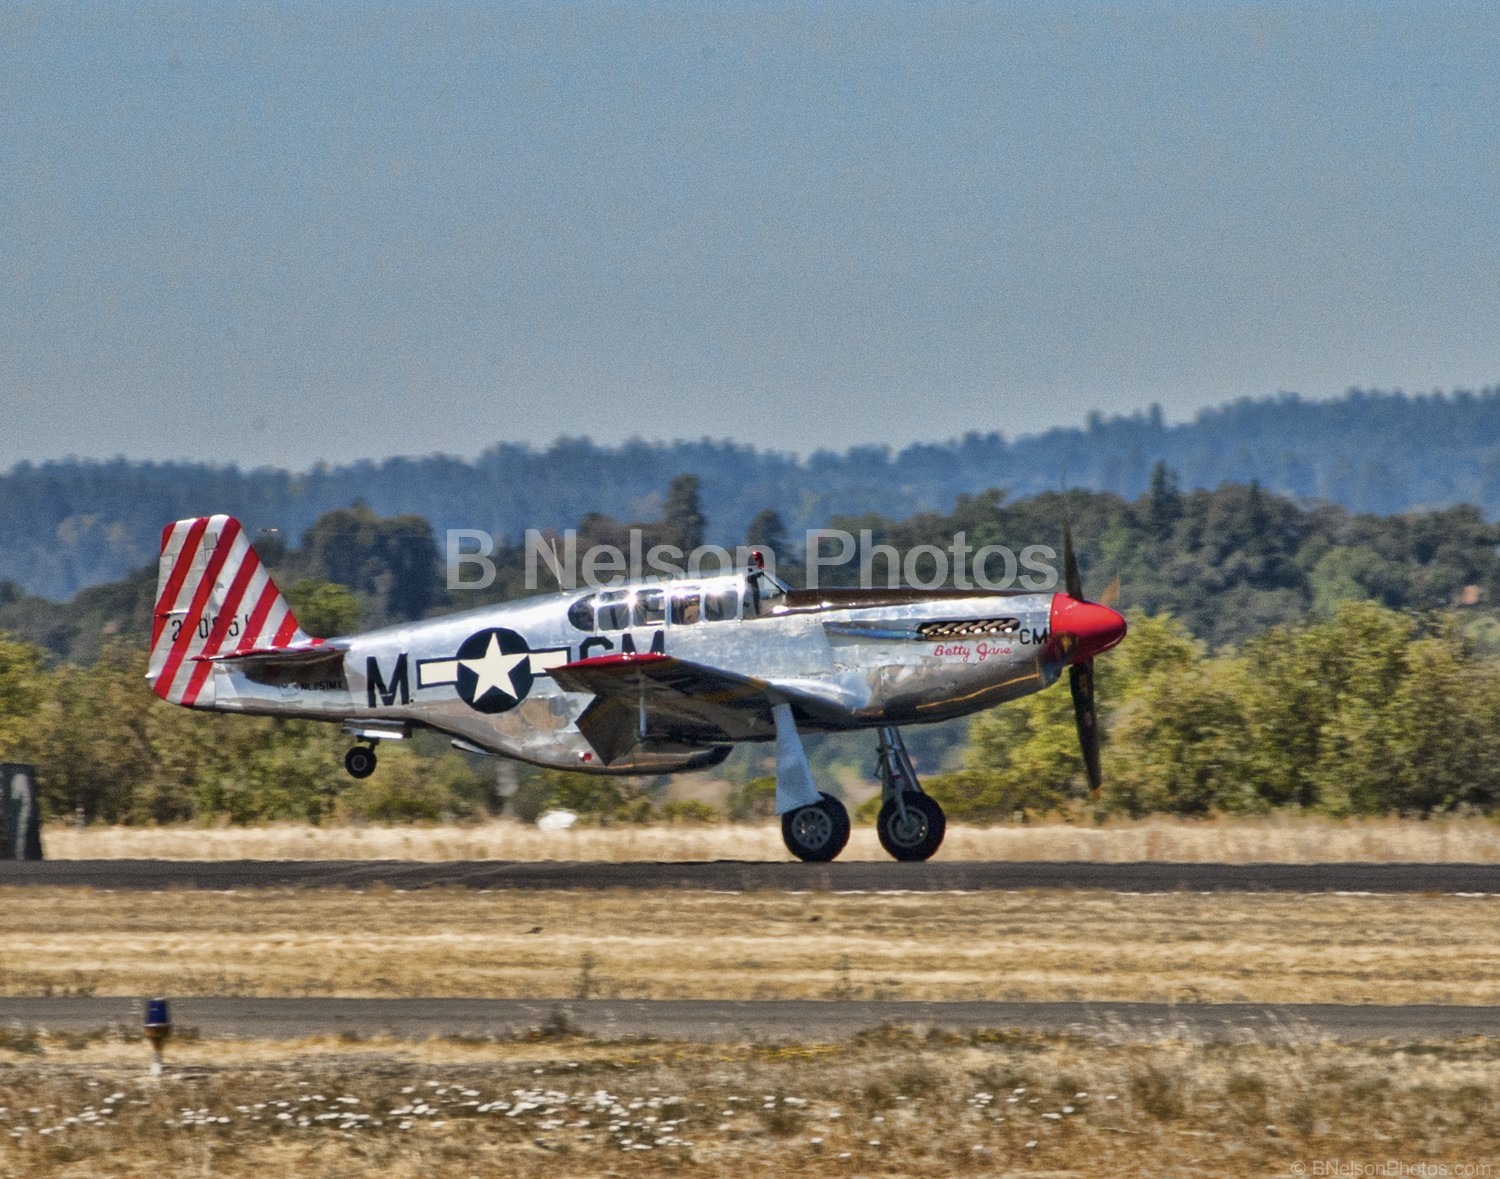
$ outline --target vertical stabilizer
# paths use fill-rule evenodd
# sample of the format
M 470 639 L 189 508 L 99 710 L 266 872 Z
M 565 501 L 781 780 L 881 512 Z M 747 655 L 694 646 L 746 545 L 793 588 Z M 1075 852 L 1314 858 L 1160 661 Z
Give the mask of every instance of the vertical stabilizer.
M 181 520 L 163 529 L 148 678 L 158 697 L 189 707 L 207 707 L 213 703 L 212 657 L 302 645 L 314 642 L 299 626 L 288 604 L 248 540 L 239 521 L 225 514 Z

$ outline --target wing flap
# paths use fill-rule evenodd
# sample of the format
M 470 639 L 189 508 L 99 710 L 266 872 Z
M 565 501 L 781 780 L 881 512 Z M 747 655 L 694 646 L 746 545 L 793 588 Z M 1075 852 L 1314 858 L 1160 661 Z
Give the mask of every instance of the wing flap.
M 568 691 L 589 693 L 595 696 L 578 720 L 579 728 L 607 765 L 617 760 L 648 739 L 666 739 L 692 744 L 734 741 L 766 736 L 774 731 L 767 682 L 658 653 L 619 653 L 578 661 L 551 669 L 552 678 Z

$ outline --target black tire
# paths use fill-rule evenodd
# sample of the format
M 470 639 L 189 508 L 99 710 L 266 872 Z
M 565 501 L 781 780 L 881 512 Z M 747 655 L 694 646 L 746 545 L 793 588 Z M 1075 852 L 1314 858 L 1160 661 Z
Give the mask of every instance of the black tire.
M 806 862 L 827 862 L 833 860 L 846 846 L 851 828 L 848 813 L 842 802 L 823 792 L 818 803 L 782 815 L 782 831 L 785 844 L 793 855 Z
M 946 832 L 946 818 L 939 804 L 927 795 L 908 792 L 904 796 L 906 814 L 905 822 L 895 800 L 887 800 L 882 806 L 877 819 L 878 837 L 883 848 L 895 859 L 908 862 L 924 861 L 932 857 L 941 845 Z
M 344 761 L 347 772 L 356 779 L 368 778 L 376 770 L 377 760 L 374 749 L 366 746 L 354 746 L 347 752 Z

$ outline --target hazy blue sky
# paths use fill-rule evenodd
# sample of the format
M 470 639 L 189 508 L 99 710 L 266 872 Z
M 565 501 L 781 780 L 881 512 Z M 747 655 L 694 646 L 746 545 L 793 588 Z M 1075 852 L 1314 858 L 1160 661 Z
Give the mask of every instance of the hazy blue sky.
M 496 439 L 728 437 L 790 450 L 951 437 L 971 429 L 1025 433 L 1160 401 L 1174 420 L 1212 402 L 1289 390 L 1325 397 L 1355 385 L 1416 391 L 1500 383 L 1500 6 L 1492 4 L 1068 5 L 320 5 L 7 4 L 0 8 L 0 464 L 65 455 L 209 458 L 284 465 L 441 450 L 471 456 Z

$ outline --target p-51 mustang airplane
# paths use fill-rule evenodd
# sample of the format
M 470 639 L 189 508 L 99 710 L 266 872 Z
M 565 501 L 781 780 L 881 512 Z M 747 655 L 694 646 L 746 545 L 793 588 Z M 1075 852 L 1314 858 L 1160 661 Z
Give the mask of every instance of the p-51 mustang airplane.
M 542 596 L 345 637 L 316 639 L 302 630 L 237 520 L 217 515 L 177 521 L 163 531 L 148 680 L 159 697 L 187 708 L 329 720 L 359 741 L 345 756 L 346 769 L 358 779 L 375 771 L 377 742 L 407 738 L 418 725 L 441 730 L 461 749 L 572 771 L 633 774 L 702 769 L 722 762 L 737 741 L 776 742 L 776 806 L 788 850 L 805 861 L 828 861 L 842 851 L 851 830 L 845 806 L 815 786 L 800 736 L 802 731 L 877 730 L 883 799 L 877 830 L 883 847 L 898 860 L 926 860 L 938 849 L 946 829 L 942 809 L 922 789 L 896 726 L 958 717 L 1045 688 L 1068 669 L 1087 773 L 1096 790 L 1100 780 L 1092 659 L 1121 641 L 1127 624 L 1112 608 L 1084 600 L 1070 534 L 1064 523 L 1065 592 L 880 589 L 791 590 L 759 566 L 737 573 Z

